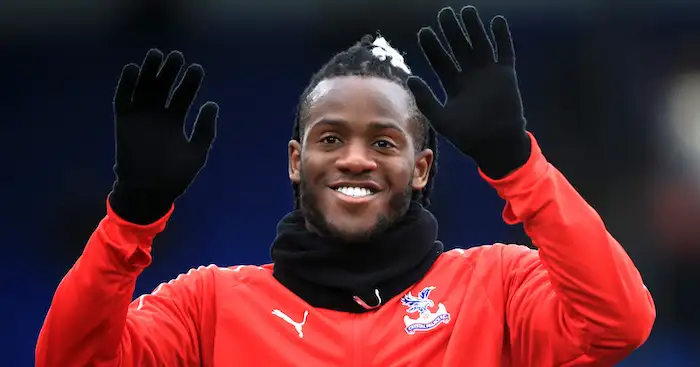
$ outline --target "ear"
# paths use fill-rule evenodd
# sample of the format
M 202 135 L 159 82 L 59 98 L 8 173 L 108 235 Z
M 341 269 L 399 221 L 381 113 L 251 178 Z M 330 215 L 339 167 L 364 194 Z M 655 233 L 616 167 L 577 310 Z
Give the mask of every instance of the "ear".
M 300 168 L 301 166 L 301 145 L 298 141 L 294 140 L 290 140 L 288 144 L 288 172 L 290 180 L 294 183 L 299 184 L 301 180 Z
M 426 149 L 416 154 L 412 183 L 412 188 L 417 191 L 423 189 L 427 184 L 429 179 L 429 175 L 434 159 L 434 152 L 430 149 Z

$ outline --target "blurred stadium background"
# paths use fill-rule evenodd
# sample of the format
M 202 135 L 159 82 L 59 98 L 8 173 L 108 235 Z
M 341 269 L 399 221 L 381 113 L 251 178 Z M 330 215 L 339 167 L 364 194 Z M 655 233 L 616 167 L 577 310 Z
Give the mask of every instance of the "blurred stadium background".
M 79 255 L 86 240 L 104 213 L 104 200 L 112 184 L 113 142 L 111 98 L 122 65 L 140 61 L 148 48 L 180 49 L 189 61 L 203 64 L 208 75 L 198 101 L 213 99 L 222 105 L 219 136 L 207 168 L 181 202 L 166 232 L 156 240 L 154 264 L 140 277 L 136 293 L 149 292 L 159 283 L 200 264 L 266 263 L 276 223 L 293 206 L 286 170 L 286 149 L 297 99 L 312 73 L 336 52 L 378 29 L 401 51 L 416 73 L 435 81 L 417 48 L 414 32 L 422 25 L 434 25 L 436 11 L 444 5 L 465 6 L 459 1 L 395 0 L 229 0 L 171 1 L 6 0 L 0 5 L 1 105 L 0 229 L 4 242 L 0 309 L 3 319 L 2 366 L 31 366 L 38 332 L 58 282 Z M 700 2 L 676 0 L 530 0 L 474 0 L 484 18 L 503 13 L 510 21 L 516 44 L 517 64 L 529 127 L 539 139 L 546 154 L 603 217 L 611 232 L 619 239 L 639 266 L 658 307 L 658 320 L 649 341 L 620 366 L 700 366 L 700 297 L 697 292 L 700 274 Z M 499 218 L 503 203 L 477 176 L 474 165 L 443 142 L 433 210 L 441 223 L 441 236 L 448 247 L 525 240 L 521 228 L 505 226 Z

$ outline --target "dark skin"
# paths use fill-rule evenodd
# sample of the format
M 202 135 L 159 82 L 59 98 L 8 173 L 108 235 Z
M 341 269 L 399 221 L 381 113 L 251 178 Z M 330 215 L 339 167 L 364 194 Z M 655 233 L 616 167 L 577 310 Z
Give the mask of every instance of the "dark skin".
M 305 127 L 301 143 L 295 140 L 289 141 L 289 178 L 300 185 L 301 208 L 307 219 L 307 226 L 315 232 L 340 238 L 348 242 L 361 242 L 384 230 L 402 216 L 408 208 L 413 190 L 421 190 L 427 183 L 434 156 L 430 149 L 417 151 L 414 139 L 416 127 L 412 120 L 416 111 L 412 97 L 403 86 L 388 80 L 372 77 L 347 76 L 324 80 L 311 92 L 304 115 Z

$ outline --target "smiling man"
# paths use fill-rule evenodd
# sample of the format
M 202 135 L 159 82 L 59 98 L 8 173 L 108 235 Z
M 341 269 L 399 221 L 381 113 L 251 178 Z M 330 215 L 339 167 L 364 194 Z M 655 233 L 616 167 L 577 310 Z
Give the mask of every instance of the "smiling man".
M 302 96 L 289 147 L 289 172 L 298 208 L 280 220 L 271 250 L 272 263 L 261 266 L 199 267 L 132 301 L 136 278 L 151 262 L 151 241 L 165 226 L 176 202 L 204 165 L 214 136 L 218 107 L 211 102 L 202 106 L 191 138 L 183 135 L 184 119 L 204 75 L 200 65 L 190 66 L 167 104 L 172 86 L 185 61 L 180 53 L 149 52 L 141 66 L 126 65 L 115 95 L 117 149 L 115 171 L 117 178 L 107 204 L 107 214 L 87 244 L 83 254 L 59 285 L 38 339 L 36 366 L 350 366 L 612 366 L 646 341 L 656 316 L 653 301 L 630 257 L 606 229 L 599 216 L 544 157 L 533 135 L 527 132 L 514 67 L 514 52 L 505 18 L 495 17 L 491 24 L 495 50 L 474 7 L 464 7 L 459 15 L 447 7 L 437 15 L 449 52 L 430 27 L 418 32 L 420 46 L 446 91 L 447 100 L 440 103 L 422 79 L 412 76 L 401 55 L 382 38 L 368 37 L 332 58 L 313 78 Z M 482 176 L 507 203 L 502 216 L 507 223 L 522 223 L 538 250 L 516 245 L 495 244 L 445 251 L 437 238 L 437 221 L 427 209 L 436 165 L 436 131 L 476 162 Z
M 424 124 L 421 116 L 404 87 L 396 82 L 382 78 L 369 78 L 354 75 L 325 79 L 318 83 L 301 104 L 301 135 L 290 142 L 290 177 L 295 184 L 301 185 L 301 208 L 305 218 L 316 231 L 328 235 L 357 240 L 383 231 L 405 213 L 410 203 L 413 191 L 419 191 L 426 185 L 433 160 L 433 152 L 423 146 Z

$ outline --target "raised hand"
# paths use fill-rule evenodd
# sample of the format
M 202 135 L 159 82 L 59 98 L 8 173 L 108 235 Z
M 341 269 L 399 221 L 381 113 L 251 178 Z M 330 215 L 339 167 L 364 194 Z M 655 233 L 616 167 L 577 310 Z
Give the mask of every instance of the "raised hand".
M 476 9 L 470 5 L 462 8 L 459 16 L 450 8 L 444 8 L 437 14 L 440 30 L 449 48 L 445 48 L 434 30 L 428 27 L 422 28 L 418 33 L 418 41 L 424 55 L 441 82 L 447 97 L 444 102 L 439 101 L 425 82 L 420 77 L 411 77 L 407 83 L 415 97 L 419 108 L 436 130 L 465 154 L 473 158 L 484 173 L 493 178 L 500 178 L 524 164 L 529 157 L 530 141 L 525 130 L 526 125 L 514 66 L 515 56 L 510 32 L 505 18 L 498 16 L 491 21 L 491 30 L 496 46 L 495 50 Z
M 140 224 L 152 223 L 167 213 L 176 199 L 183 194 L 205 164 L 212 144 L 216 135 L 216 123 L 218 115 L 218 104 L 209 101 L 200 107 L 191 136 L 185 132 L 186 117 L 201 85 L 205 72 L 199 64 L 193 64 L 188 67 L 180 83 L 173 87 L 185 63 L 182 53 L 174 51 L 165 56 L 158 49 L 150 49 L 141 66 L 132 63 L 124 67 L 115 93 L 114 104 L 116 139 L 116 156 L 114 170 L 116 178 L 110 198 L 110 205 L 119 216 L 130 222 Z

